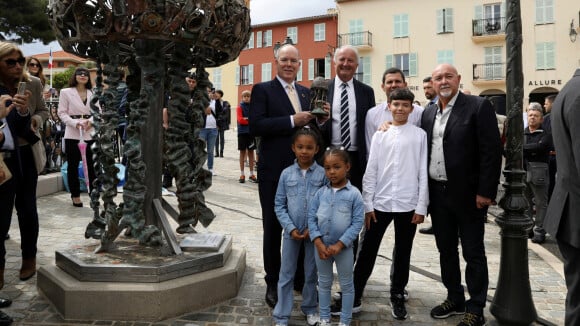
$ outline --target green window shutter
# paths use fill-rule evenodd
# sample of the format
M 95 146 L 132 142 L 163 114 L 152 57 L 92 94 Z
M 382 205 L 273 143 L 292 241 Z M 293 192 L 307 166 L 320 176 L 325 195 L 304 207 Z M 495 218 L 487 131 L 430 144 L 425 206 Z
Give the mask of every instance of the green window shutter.
M 402 17 L 402 31 L 401 29 L 402 35 L 400 36 L 407 37 L 409 36 L 409 21 L 408 14 L 403 14 Z
M 483 7 L 482 5 L 478 5 L 474 7 L 474 15 L 473 32 L 474 32 L 480 35 L 484 30 L 484 24 L 482 23 L 483 15 Z
M 418 68 L 417 70 L 418 65 L 417 60 L 417 53 L 410 53 L 409 56 L 409 75 L 412 76 L 417 76 L 418 72 L 417 74 Z
M 544 52 L 543 49 L 544 48 L 543 43 L 540 43 L 536 44 L 536 69 L 545 69 L 545 64 L 543 52 Z
M 238 86 L 240 85 L 240 68 L 238 65 L 235 70 L 235 85 Z
M 253 64 L 249 64 L 248 66 L 249 76 L 248 75 L 249 84 L 253 84 L 254 83 L 253 80 Z
M 370 86 L 371 83 L 371 64 L 370 57 L 364 57 L 362 58 L 363 66 L 363 82 Z
M 553 69 L 556 67 L 555 64 L 555 58 L 554 43 L 552 42 L 548 42 L 546 43 L 545 44 L 545 58 L 546 68 L 549 69 Z
M 545 0 L 545 21 L 546 23 L 550 23 L 554 22 L 554 7 L 553 0 Z
M 446 26 L 446 32 L 452 32 L 454 31 L 453 18 L 453 8 L 446 8 L 445 22 Z
M 394 67 L 393 62 L 394 58 L 393 55 L 386 55 L 386 68 L 384 69 L 390 69 L 388 68 Z
M 536 24 L 539 24 L 544 23 L 544 18 L 545 20 L 543 13 L 544 11 L 543 0 L 536 0 Z
M 395 37 L 396 38 L 401 36 L 401 19 L 400 15 L 394 15 L 394 20 L 393 18 L 394 26 L 394 32 L 393 37 Z
M 298 81 L 302 81 L 303 70 L 302 69 L 302 60 L 298 61 L 300 62 L 299 70 L 298 71 L 296 80 Z
M 326 58 L 325 56 L 325 79 L 330 79 L 331 77 L 331 57 L 327 56 Z
M 438 9 L 436 12 L 436 32 L 438 33 L 442 33 L 444 32 L 443 25 L 444 16 L 443 15 L 443 9 Z
M 315 60 L 313 59 L 308 59 L 308 80 L 313 80 L 314 78 L 314 64 Z

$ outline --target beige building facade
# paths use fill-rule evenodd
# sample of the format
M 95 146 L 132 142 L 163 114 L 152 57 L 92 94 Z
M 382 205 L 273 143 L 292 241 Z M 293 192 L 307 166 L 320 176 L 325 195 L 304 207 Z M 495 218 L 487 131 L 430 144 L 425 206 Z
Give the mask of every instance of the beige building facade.
M 235 80 L 236 72 L 236 68 L 238 65 L 238 59 L 237 59 L 219 67 L 206 69 L 209 74 L 209 79 L 213 86 L 216 90 L 221 89 L 224 93 L 223 99 L 231 104 L 231 120 L 230 129 L 237 129 L 236 114 L 236 108 L 241 100 L 238 97 L 238 87 Z
M 405 72 L 408 85 L 422 104 L 426 101 L 422 88 L 422 79 L 430 75 L 434 67 L 441 63 L 452 63 L 462 76 L 461 87 L 475 95 L 490 96 L 500 111 L 505 110 L 506 43 L 505 39 L 506 17 L 506 2 L 487 0 L 337 0 L 338 20 L 338 45 L 351 44 L 359 49 L 359 71 L 356 77 L 374 88 L 377 101 L 383 101 L 387 99 L 380 86 L 383 72 L 389 67 L 397 66 Z M 521 6 L 523 50 L 524 102 L 537 101 L 542 103 L 545 96 L 557 93 L 571 77 L 575 69 L 580 66 L 580 35 L 576 41 L 574 35 L 579 34 L 580 4 L 577 0 L 521 0 Z

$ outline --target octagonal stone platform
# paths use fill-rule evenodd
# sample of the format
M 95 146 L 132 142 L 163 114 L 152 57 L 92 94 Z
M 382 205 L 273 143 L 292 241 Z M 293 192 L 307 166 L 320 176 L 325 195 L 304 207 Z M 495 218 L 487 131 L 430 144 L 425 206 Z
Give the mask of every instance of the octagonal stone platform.
M 87 320 L 123 320 L 156 321 L 166 319 L 213 305 L 236 296 L 241 284 L 246 265 L 245 250 L 232 249 L 232 238 L 226 236 L 216 252 L 184 251 L 182 255 L 166 257 L 160 256 L 160 249 L 140 246 L 135 239 L 120 239 L 116 243 L 116 248 L 106 253 L 94 254 L 97 245 L 78 246 L 67 250 L 56 252 L 56 265 L 44 266 L 38 270 L 37 283 L 38 291 L 51 302 L 64 319 Z

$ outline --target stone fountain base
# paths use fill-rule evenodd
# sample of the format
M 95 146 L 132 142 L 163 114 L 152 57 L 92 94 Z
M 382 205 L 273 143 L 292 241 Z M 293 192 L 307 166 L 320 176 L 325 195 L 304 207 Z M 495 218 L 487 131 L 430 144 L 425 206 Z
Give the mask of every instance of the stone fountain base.
M 149 248 L 141 246 L 134 240 L 119 240 L 115 249 L 105 253 L 94 254 L 97 245 L 81 246 L 56 252 L 56 265 L 41 267 L 38 272 L 37 281 L 38 291 L 52 303 L 65 320 L 122 320 L 159 321 L 204 308 L 235 297 L 240 287 L 245 269 L 245 250 L 232 249 L 232 237 L 223 237 L 223 242 L 213 250 L 206 247 L 204 252 L 191 248 L 180 256 L 161 257 L 159 248 Z

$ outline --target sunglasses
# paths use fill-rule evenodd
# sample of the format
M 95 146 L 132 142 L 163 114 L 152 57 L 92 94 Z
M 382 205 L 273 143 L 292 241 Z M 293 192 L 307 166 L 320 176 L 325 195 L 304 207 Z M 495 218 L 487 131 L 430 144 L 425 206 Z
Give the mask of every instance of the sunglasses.
M 81 76 L 88 77 L 89 75 L 89 73 L 85 71 L 78 71 L 74 74 L 77 76 Z
M 34 63 L 29 63 L 28 66 L 31 67 L 40 67 L 40 64 Z
M 4 60 L 5 64 L 10 68 L 11 68 L 15 67 L 17 63 L 21 66 L 23 66 L 26 60 L 24 57 L 21 57 L 17 59 L 8 59 Z

